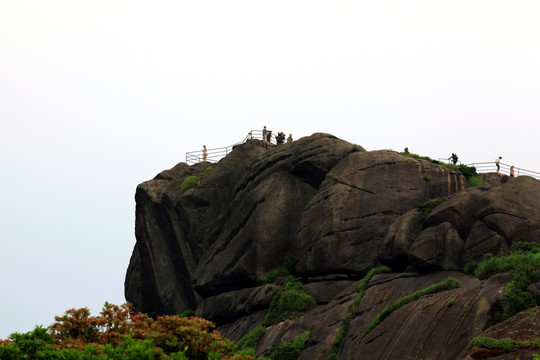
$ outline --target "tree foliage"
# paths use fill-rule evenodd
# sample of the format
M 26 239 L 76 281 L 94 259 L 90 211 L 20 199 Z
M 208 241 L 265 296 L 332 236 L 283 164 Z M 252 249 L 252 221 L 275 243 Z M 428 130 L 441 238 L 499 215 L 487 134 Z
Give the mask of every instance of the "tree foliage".
M 249 360 L 255 358 L 251 355 L 243 355 L 236 352 L 234 343 L 224 337 L 218 332 L 212 330 L 215 326 L 211 321 L 195 317 L 181 317 L 177 315 L 163 316 L 153 319 L 142 313 L 135 313 L 128 304 L 118 306 L 106 303 L 99 316 L 92 316 L 87 308 L 67 310 L 64 315 L 55 317 L 55 323 L 48 328 L 36 327 L 33 331 L 23 334 L 13 333 L 8 340 L 0 341 L 0 360 L 39 359 L 56 359 L 69 360 L 73 359 L 98 360 L 120 359 L 125 360 L 151 359 L 156 360 L 205 360 L 211 358 L 223 360 Z

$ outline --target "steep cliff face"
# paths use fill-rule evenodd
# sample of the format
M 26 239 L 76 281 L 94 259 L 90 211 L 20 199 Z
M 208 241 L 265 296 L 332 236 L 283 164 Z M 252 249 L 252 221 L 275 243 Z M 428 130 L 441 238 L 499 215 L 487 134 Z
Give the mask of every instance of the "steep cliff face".
M 540 237 L 540 182 L 526 177 L 493 182 L 498 186 L 471 188 L 460 173 L 425 160 L 416 159 L 386 150 L 370 152 L 330 135 L 319 133 L 282 146 L 266 149 L 262 142 L 254 140 L 238 146 L 217 164 L 201 163 L 191 166 L 181 163 L 138 186 L 136 194 L 136 243 L 126 277 L 126 298 L 138 310 L 156 315 L 195 310 L 197 315 L 215 321 L 225 335 L 236 341 L 261 323 L 280 284 L 260 285 L 260 280 L 269 270 L 282 266 L 286 257 L 293 257 L 292 272 L 303 279 L 303 290 L 315 299 L 316 305 L 303 316 L 268 326 L 257 346 L 257 353 L 262 353 L 275 342 L 289 339 L 305 331 L 310 331 L 301 359 L 326 359 L 333 350 L 339 358 L 356 359 L 361 354 L 369 354 L 368 359 L 392 359 L 411 355 L 454 360 L 471 339 L 491 324 L 494 308 L 509 277 L 501 275 L 483 283 L 472 276 L 442 270 L 460 268 L 468 259 L 480 259 L 486 252 L 501 253 L 515 241 L 537 241 Z M 461 281 L 461 287 L 436 294 L 401 307 L 366 336 L 360 338 L 366 327 L 384 307 L 402 297 L 443 280 L 449 275 Z M 356 284 L 371 268 L 385 263 L 398 272 L 411 265 L 421 272 L 381 275 L 373 277 L 359 304 Z M 432 198 L 449 198 L 425 218 L 417 207 Z M 199 185 L 185 191 L 180 190 L 187 176 L 200 176 Z M 334 342 L 344 322 L 351 323 L 336 353 Z M 410 331 L 424 328 L 428 321 L 431 326 L 421 331 Z

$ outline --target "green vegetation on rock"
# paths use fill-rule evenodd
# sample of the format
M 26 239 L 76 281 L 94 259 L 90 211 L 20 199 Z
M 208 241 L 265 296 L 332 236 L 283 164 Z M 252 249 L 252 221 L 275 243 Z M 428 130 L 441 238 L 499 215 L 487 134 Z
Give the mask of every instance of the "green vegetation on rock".
M 214 169 L 212 168 L 214 167 L 210 166 L 208 167 L 199 175 L 201 178 L 209 173 Z
M 194 175 L 186 177 L 182 183 L 180 190 L 182 193 L 198 185 L 201 178 L 208 174 L 209 173 L 213 170 L 213 166 L 208 166 L 204 171 L 199 174 L 199 176 L 194 176 Z
M 438 198 L 434 198 L 429 200 L 422 204 L 418 207 L 422 212 L 422 216 L 425 220 L 429 214 L 434 208 L 448 200 L 449 199 L 445 197 L 442 197 Z
M 411 158 L 425 160 L 459 172 L 464 175 L 465 179 L 468 181 L 471 186 L 478 186 L 482 185 L 482 179 L 478 175 L 475 167 L 462 164 L 458 165 L 450 164 L 438 161 L 426 156 L 421 156 L 417 154 L 410 153 L 408 148 L 405 148 L 403 152 L 400 153 L 401 155 L 411 157 Z M 428 182 L 430 177 L 424 178 L 424 181 Z M 425 173 L 424 176 L 428 176 Z
M 506 354 L 523 349 L 540 349 L 540 338 L 538 338 L 534 341 L 520 341 L 509 338 L 497 339 L 489 337 L 475 337 L 469 344 L 467 348 L 469 354 L 473 356 L 477 355 L 482 357 L 495 356 L 499 356 L 503 354 Z M 536 354 L 533 359 L 537 359 Z
M 259 341 L 265 333 L 266 329 L 263 325 L 259 325 L 248 333 L 243 338 L 238 341 L 237 345 L 237 349 L 255 348 L 257 345 Z
M 181 188 L 180 190 L 182 193 L 199 184 L 199 177 L 197 176 L 190 176 L 185 179 L 184 180 L 181 186 Z
M 330 360 L 336 359 L 339 349 L 347 333 L 350 323 L 352 320 L 357 308 L 361 301 L 371 280 L 374 276 L 378 274 L 391 273 L 393 270 L 386 266 L 379 266 L 381 267 L 374 268 L 369 271 L 363 279 L 359 281 L 355 288 L 357 295 L 351 306 L 349 308 L 345 317 L 343 321 L 340 329 L 336 336 L 329 359 Z
M 284 285 L 284 289 L 277 291 L 272 300 L 263 324 L 264 326 L 268 326 L 276 324 L 287 319 L 293 319 L 302 316 L 307 311 L 316 305 L 314 298 L 303 291 L 301 280 L 290 275 Z
M 327 173 L 326 176 L 326 178 L 330 179 L 334 181 L 337 181 L 337 177 L 335 175 L 331 173 Z
M 296 360 L 304 349 L 306 340 L 309 335 L 309 331 L 307 331 L 286 342 L 273 344 L 271 348 L 266 352 L 265 351 L 265 356 L 269 356 L 269 360 Z
M 540 245 L 536 243 L 522 242 L 518 242 L 513 244 L 508 254 L 500 256 L 494 256 L 491 254 L 485 254 L 482 262 L 477 267 L 475 271 L 475 276 L 481 280 L 486 279 L 495 274 L 508 272 L 512 274 L 512 280 L 508 283 L 500 300 L 503 310 L 502 319 L 506 319 L 514 315 L 523 310 L 533 307 L 537 305 L 536 301 L 526 289 L 531 284 L 537 281 L 540 276 Z
M 364 331 L 358 340 L 361 341 L 379 324 L 393 312 L 403 306 L 407 304 L 416 300 L 422 296 L 436 293 L 456 288 L 461 286 L 461 284 L 457 279 L 449 277 L 445 280 L 441 282 L 432 285 L 423 289 L 417 291 L 411 294 L 401 298 L 393 303 L 385 307 L 375 318 L 368 326 Z
M 269 270 L 259 281 L 258 279 L 259 284 L 269 284 L 274 282 L 277 278 L 282 277 L 288 277 L 293 275 L 294 271 L 294 264 L 295 266 L 294 256 L 290 253 L 286 253 L 284 257 L 283 263 L 284 264 L 276 268 Z

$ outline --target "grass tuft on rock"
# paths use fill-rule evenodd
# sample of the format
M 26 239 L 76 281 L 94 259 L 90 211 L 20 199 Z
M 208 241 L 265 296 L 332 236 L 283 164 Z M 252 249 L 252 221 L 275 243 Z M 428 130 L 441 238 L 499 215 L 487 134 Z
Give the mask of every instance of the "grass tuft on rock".
M 427 217 L 434 208 L 448 200 L 448 198 L 444 197 L 440 197 L 438 198 L 434 198 L 429 200 L 422 204 L 418 207 L 422 214 L 423 219 L 426 219 Z
M 405 305 L 416 300 L 422 296 L 436 293 L 456 288 L 461 286 L 461 283 L 455 278 L 450 277 L 443 281 L 438 283 L 437 283 L 406 296 L 385 307 L 366 328 L 358 340 L 361 341 L 378 325 L 392 313 L 396 310 Z
M 277 291 L 270 304 L 267 314 L 263 323 L 264 326 L 268 326 L 276 324 L 287 319 L 292 319 L 300 317 L 316 305 L 315 299 L 311 296 L 305 293 L 302 289 L 302 283 L 297 278 L 291 277 L 285 284 L 285 289 Z
M 335 338 L 331 353 L 328 360 L 333 360 L 337 358 L 337 354 L 342 343 L 347 333 L 350 323 L 353 318 L 357 308 L 361 301 L 371 280 L 375 275 L 387 273 L 391 273 L 392 269 L 386 266 L 379 266 L 381 267 L 374 268 L 369 271 L 364 278 L 359 281 L 355 288 L 357 295 L 354 300 L 352 304 L 348 310 L 346 315 L 343 321 L 340 329 Z
M 309 335 L 309 330 L 303 333 L 288 341 L 281 343 L 273 344 L 271 348 L 265 353 L 265 356 L 269 356 L 269 360 L 296 360 L 304 349 L 306 340 Z

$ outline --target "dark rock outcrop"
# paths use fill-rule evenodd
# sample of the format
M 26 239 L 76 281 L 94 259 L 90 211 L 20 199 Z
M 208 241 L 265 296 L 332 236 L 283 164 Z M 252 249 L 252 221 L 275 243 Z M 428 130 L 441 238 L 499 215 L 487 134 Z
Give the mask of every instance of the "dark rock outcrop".
M 540 337 L 540 306 L 536 308 L 521 312 L 513 317 L 488 328 L 477 336 L 482 337 L 491 338 L 499 340 L 506 339 L 510 339 L 517 342 L 537 342 Z M 487 360 L 513 360 L 517 359 L 526 360 L 533 360 L 533 355 L 540 353 L 539 349 L 527 346 L 506 351 L 501 349 L 495 349 L 487 354 L 484 352 L 478 353 L 472 349 L 465 351 L 463 355 L 460 359 L 467 360 L 471 360 L 480 358 Z
M 320 189 L 307 205 L 298 227 L 298 243 L 295 253 L 298 263 L 296 269 L 299 274 L 307 275 L 344 272 L 349 273 L 364 274 L 378 263 L 377 253 L 380 244 L 385 236 L 389 226 L 400 216 L 431 198 L 448 196 L 468 186 L 463 177 L 457 173 L 427 161 L 406 157 L 392 151 L 359 152 L 351 154 L 330 170 L 333 177 L 326 179 L 321 185 Z
M 406 253 L 411 264 L 418 269 L 430 270 L 444 268 L 460 268 L 469 260 L 481 260 L 485 253 L 500 254 L 507 250 L 513 242 L 528 241 L 540 241 L 540 182 L 532 178 L 525 177 L 509 178 L 505 182 L 493 187 L 470 188 L 459 192 L 433 210 L 423 222 L 414 210 L 399 218 L 391 227 L 379 250 L 380 259 L 389 264 L 403 260 Z M 417 230 L 422 226 L 422 232 Z
M 352 316 L 349 328 L 339 348 L 339 358 L 354 359 L 359 354 L 369 354 L 368 359 L 392 359 L 410 355 L 442 359 L 455 359 L 471 339 L 491 324 L 497 301 L 510 277 L 500 275 L 483 282 L 462 273 L 445 271 L 436 273 L 430 271 L 462 268 L 467 260 L 478 260 L 486 253 L 502 253 L 515 241 L 538 241 L 540 237 L 540 182 L 531 178 L 504 179 L 500 175 L 484 177 L 496 185 L 471 188 L 461 173 L 432 162 L 405 156 L 390 150 L 368 151 L 330 135 L 319 133 L 291 143 L 267 149 L 262 141 L 252 140 L 238 146 L 218 163 L 180 164 L 139 185 L 136 192 L 136 243 L 126 276 L 125 297 L 138 310 L 154 315 L 179 313 L 188 310 L 217 323 L 220 331 L 233 340 L 238 340 L 263 322 L 273 297 L 282 287 L 279 282 L 261 285 L 261 279 L 270 270 L 284 265 L 284 258 L 293 256 L 292 272 L 303 279 L 303 291 L 314 298 L 318 304 L 301 317 L 268 326 L 255 351 L 260 355 L 274 343 L 288 340 L 306 331 L 311 332 L 299 359 L 327 359 L 347 316 Z M 449 275 L 461 280 L 462 287 L 421 298 L 397 310 L 359 342 L 359 337 L 374 317 L 387 305 L 402 297 L 442 280 Z M 359 304 L 355 303 L 357 281 L 371 269 L 385 263 L 398 272 L 412 266 L 421 272 L 374 276 Z M 433 198 L 448 198 L 425 218 L 417 207 Z M 199 176 L 199 184 L 185 191 L 180 188 L 188 176 Z M 353 315 L 349 311 L 358 304 Z
M 429 275 L 419 276 L 385 275 L 374 278 L 357 311 L 357 315 L 351 324 L 350 336 L 345 339 L 339 359 L 358 359 L 358 354 L 369 354 L 368 359 L 399 359 L 409 357 L 416 357 L 443 360 L 456 359 L 472 338 L 491 324 L 491 311 L 499 296 L 501 291 L 509 280 L 508 276 L 502 275 L 494 276 L 484 283 L 479 282 L 476 278 L 455 272 L 442 272 Z M 388 305 L 405 296 L 435 283 L 445 280 L 449 275 L 461 281 L 461 287 L 421 298 L 397 309 L 365 337 L 360 340 L 359 336 L 382 309 Z

